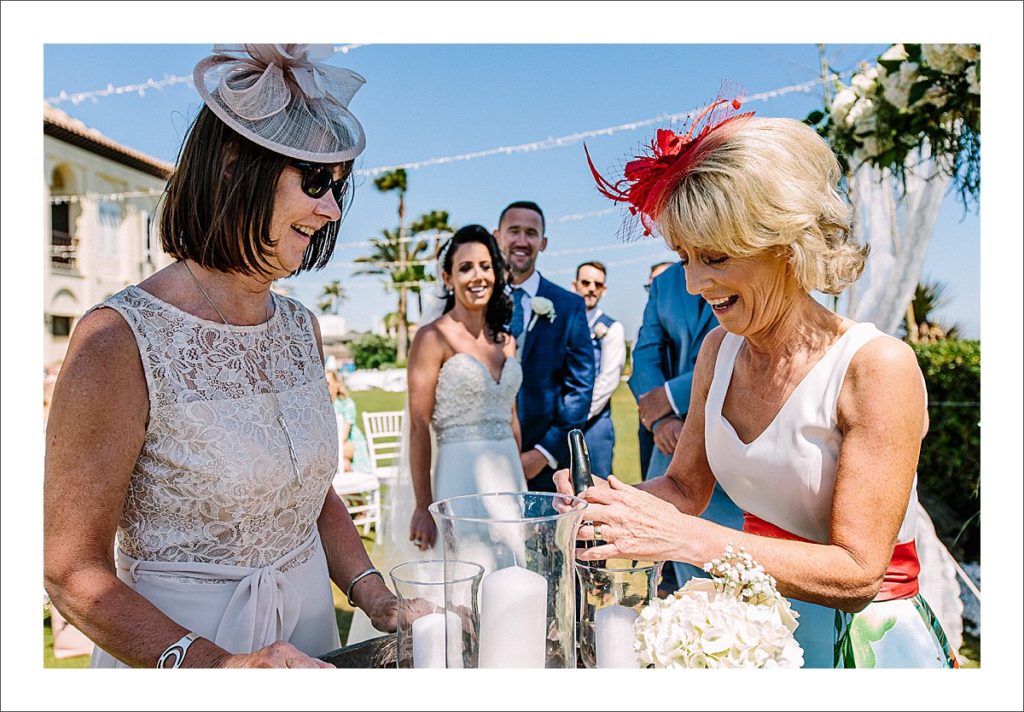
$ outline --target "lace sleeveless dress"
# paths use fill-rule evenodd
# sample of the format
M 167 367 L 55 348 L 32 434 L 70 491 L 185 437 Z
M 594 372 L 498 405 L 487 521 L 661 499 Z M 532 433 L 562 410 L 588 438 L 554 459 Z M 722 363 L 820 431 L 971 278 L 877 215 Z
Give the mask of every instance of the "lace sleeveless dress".
M 141 357 L 149 395 L 149 417 L 144 444 L 133 471 L 118 528 L 117 571 L 119 578 L 180 624 L 233 653 L 248 653 L 277 640 L 288 640 L 308 654 L 317 656 L 340 646 L 326 561 L 316 524 L 338 463 L 337 426 L 309 314 L 297 301 L 274 294 L 274 313 L 266 324 L 235 326 L 199 319 L 132 285 L 96 307 L 116 309 L 132 329 Z M 97 647 L 93 667 L 123 666 Z M 278 421 L 279 410 L 290 432 L 296 463 L 294 467 L 285 430 Z
M 838 461 L 843 438 L 837 424 L 837 403 L 850 362 L 861 347 L 883 334 L 873 324 L 863 323 L 852 326 L 831 346 L 797 386 L 767 428 L 751 443 L 743 443 L 722 411 L 743 337 L 728 333 L 721 343 L 705 408 L 705 433 L 708 461 L 717 481 L 744 513 L 744 531 L 777 538 L 826 543 L 831 541 L 832 504 Z M 917 576 L 920 569 L 915 547 L 917 504 L 916 480 L 879 597 L 855 615 L 791 598 L 799 617 L 795 635 L 804 650 L 805 667 L 951 667 L 955 662 L 938 621 L 918 591 Z
M 437 452 L 433 475 L 434 501 L 462 495 L 496 492 L 526 492 L 526 483 L 522 468 L 520 454 L 513 435 L 511 424 L 513 404 L 522 381 L 522 368 L 515 358 L 505 360 L 498 382 L 494 379 L 486 366 L 470 354 L 458 352 L 444 363 L 439 374 L 431 423 L 436 434 Z

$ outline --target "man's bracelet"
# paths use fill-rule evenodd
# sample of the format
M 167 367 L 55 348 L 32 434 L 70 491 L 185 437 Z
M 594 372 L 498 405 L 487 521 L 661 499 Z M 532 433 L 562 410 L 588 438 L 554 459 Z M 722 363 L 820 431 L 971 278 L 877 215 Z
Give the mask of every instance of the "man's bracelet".
M 372 566 L 358 574 L 352 579 L 347 588 L 346 595 L 348 604 L 354 608 L 357 606 L 352 597 L 352 592 L 355 584 L 365 577 L 371 575 L 378 575 L 383 582 L 384 580 L 383 574 L 376 568 Z

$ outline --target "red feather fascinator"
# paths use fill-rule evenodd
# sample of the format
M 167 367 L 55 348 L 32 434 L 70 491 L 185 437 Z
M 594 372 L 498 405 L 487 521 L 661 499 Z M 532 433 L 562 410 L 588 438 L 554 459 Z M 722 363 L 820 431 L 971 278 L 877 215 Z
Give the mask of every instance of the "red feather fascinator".
M 677 133 L 668 129 L 658 129 L 654 140 L 647 147 L 650 153 L 638 156 L 626 163 L 623 178 L 613 183 L 599 174 L 585 145 L 588 164 L 601 194 L 616 202 L 628 204 L 629 213 L 640 218 L 644 237 L 651 234 L 658 216 L 668 197 L 681 180 L 709 153 L 722 144 L 731 132 L 729 128 L 752 116 L 754 112 L 739 114 L 735 113 L 741 106 L 741 100 L 720 98 L 700 111 L 685 133 Z

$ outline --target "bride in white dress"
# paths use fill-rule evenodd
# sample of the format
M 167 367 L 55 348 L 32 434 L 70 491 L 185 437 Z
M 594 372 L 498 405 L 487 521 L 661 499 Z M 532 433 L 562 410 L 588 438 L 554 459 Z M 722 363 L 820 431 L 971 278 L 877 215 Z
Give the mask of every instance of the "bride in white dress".
M 409 537 L 423 552 L 435 546 L 437 527 L 427 508 L 434 501 L 460 495 L 488 492 L 525 491 L 526 487 L 519 452 L 519 428 L 514 401 L 523 375 L 515 356 L 515 340 L 504 328 L 512 307 L 504 291 L 504 265 L 495 240 L 485 228 L 472 224 L 455 233 L 442 260 L 441 277 L 449 294 L 443 316 L 418 331 L 411 348 L 408 367 L 409 435 L 409 465 L 416 505 L 409 525 Z M 430 427 L 436 435 L 437 450 L 433 481 L 430 476 L 432 447 Z
M 506 272 L 504 260 L 491 233 L 478 224 L 460 228 L 440 255 L 440 275 L 446 290 L 443 314 L 418 329 L 408 359 L 408 429 L 399 481 L 391 491 L 385 526 L 372 557 L 383 572 L 407 560 L 442 558 L 435 522 L 427 509 L 432 502 L 460 495 L 494 492 L 521 492 L 527 489 L 519 452 L 520 433 L 515 404 L 523 373 L 515 357 L 516 342 L 505 329 L 513 308 L 505 292 Z M 351 644 L 378 634 L 357 610 L 347 642 Z

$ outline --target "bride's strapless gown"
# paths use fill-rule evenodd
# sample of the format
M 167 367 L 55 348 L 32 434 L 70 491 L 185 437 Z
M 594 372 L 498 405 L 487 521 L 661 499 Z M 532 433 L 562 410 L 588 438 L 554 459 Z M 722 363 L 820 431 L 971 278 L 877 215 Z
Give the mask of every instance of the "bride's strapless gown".
M 458 353 L 447 360 L 441 368 L 435 393 L 435 406 L 431 421 L 436 445 L 432 481 L 434 501 L 462 495 L 502 492 L 525 492 L 527 487 L 511 423 L 513 405 L 522 381 L 522 368 L 514 358 L 506 359 L 497 382 L 484 364 L 468 353 Z M 402 466 L 398 481 L 388 496 L 385 533 L 370 553 L 374 563 L 386 576 L 394 565 L 407 561 L 444 558 L 439 536 L 432 551 L 419 551 L 408 541 L 409 525 L 414 506 L 414 498 L 407 468 Z M 349 645 L 383 634 L 372 627 L 366 615 L 358 608 L 354 613 L 347 640 Z
M 435 501 L 462 495 L 496 492 L 521 492 L 527 489 L 519 451 L 513 436 L 511 421 L 513 404 L 522 381 L 522 368 L 514 358 L 507 359 L 502 368 L 499 380 L 495 381 L 487 366 L 468 353 L 457 353 L 442 365 L 438 380 L 432 424 L 436 435 L 437 451 L 433 480 Z

